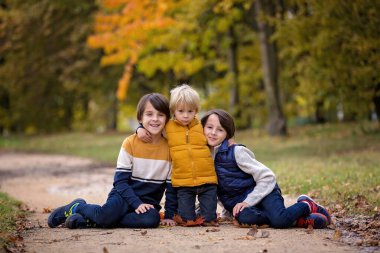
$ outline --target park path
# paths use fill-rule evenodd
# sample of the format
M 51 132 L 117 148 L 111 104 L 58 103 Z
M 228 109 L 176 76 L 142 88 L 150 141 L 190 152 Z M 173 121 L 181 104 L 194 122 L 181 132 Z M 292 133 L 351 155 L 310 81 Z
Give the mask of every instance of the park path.
M 334 241 L 334 229 L 313 230 L 310 234 L 306 229 L 260 229 L 256 237 L 248 236 L 249 228 L 237 228 L 230 224 L 224 224 L 216 229 L 203 227 L 185 228 L 181 227 L 150 229 L 99 229 L 71 230 L 63 228 L 56 228 L 52 229 L 47 226 L 48 211 L 55 207 L 65 204 L 78 197 L 84 198 L 90 203 L 103 203 L 112 184 L 114 168 L 109 166 L 103 166 L 93 160 L 61 155 L 54 155 L 4 152 L 0 153 L 0 190 L 25 203 L 33 213 L 27 218 L 26 230 L 22 232 L 24 251 L 29 252 L 68 252 L 97 252 L 104 253 L 131 252 L 148 253 L 205 252 L 209 253 L 230 252 L 248 253 L 262 252 L 361 252 L 360 248 L 346 245 Z M 263 231 L 270 234 L 265 238 L 261 237 Z M 286 201 L 292 201 L 288 197 Z

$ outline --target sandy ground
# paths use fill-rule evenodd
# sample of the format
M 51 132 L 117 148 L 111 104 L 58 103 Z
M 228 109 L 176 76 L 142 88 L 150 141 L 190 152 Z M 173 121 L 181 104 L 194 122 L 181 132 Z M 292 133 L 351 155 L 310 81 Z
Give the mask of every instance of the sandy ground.
M 69 203 L 73 198 L 82 197 L 89 203 L 103 204 L 112 185 L 114 168 L 102 166 L 92 160 L 60 155 L 50 155 L 0 152 L 0 190 L 24 202 L 33 212 L 28 218 L 27 228 L 22 234 L 25 252 L 101 252 L 105 253 L 110 252 L 163 252 L 167 253 L 182 252 L 205 252 L 209 253 L 224 252 L 252 253 L 257 252 L 361 252 L 360 248 L 345 245 L 334 241 L 334 229 L 313 230 L 310 234 L 306 229 L 293 228 L 289 229 L 259 229 L 256 237 L 248 236 L 249 228 L 237 228 L 230 224 L 224 224 L 216 229 L 204 227 L 185 228 L 181 227 L 161 227 L 157 229 L 98 229 L 70 230 L 62 227 L 52 229 L 47 226 L 47 218 L 49 214 L 45 210 Z M 263 231 L 270 234 L 266 239 L 260 237 Z M 286 202 L 291 203 L 295 199 L 286 196 Z

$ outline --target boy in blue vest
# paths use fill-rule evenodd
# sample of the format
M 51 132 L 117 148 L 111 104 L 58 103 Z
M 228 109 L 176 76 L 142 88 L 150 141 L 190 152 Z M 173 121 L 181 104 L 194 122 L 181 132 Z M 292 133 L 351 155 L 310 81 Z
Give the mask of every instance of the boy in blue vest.
M 228 212 L 233 215 L 240 225 L 261 225 L 268 224 L 275 228 L 286 228 L 294 226 L 302 227 L 325 228 L 331 223 L 331 217 L 327 210 L 306 195 L 302 195 L 297 199 L 297 203 L 287 208 L 284 205 L 284 200 L 273 172 L 263 164 L 256 160 L 254 154 L 248 149 L 241 145 L 229 145 L 227 140 L 234 136 L 235 128 L 233 119 L 227 112 L 217 109 L 207 112 L 201 120 L 206 138 L 213 155 L 218 179 L 218 198 Z

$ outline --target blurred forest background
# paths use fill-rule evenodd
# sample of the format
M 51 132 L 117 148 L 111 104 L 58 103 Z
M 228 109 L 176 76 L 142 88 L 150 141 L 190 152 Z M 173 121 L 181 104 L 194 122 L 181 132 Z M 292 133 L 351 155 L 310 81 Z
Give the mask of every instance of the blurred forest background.
M 234 116 L 240 129 L 256 127 L 263 128 L 271 135 L 286 135 L 289 127 L 302 124 L 347 121 L 380 120 L 380 0 L 180 0 L 176 1 L 162 0 L 0 0 L 0 133 L 4 135 L 15 133 L 31 134 L 70 131 L 102 131 L 134 129 L 133 123 L 128 123 L 127 118 L 135 118 L 135 107 L 139 97 L 148 92 L 160 92 L 169 97 L 170 89 L 181 83 L 188 83 L 198 90 L 202 99 L 202 111 L 218 107 L 230 111 Z

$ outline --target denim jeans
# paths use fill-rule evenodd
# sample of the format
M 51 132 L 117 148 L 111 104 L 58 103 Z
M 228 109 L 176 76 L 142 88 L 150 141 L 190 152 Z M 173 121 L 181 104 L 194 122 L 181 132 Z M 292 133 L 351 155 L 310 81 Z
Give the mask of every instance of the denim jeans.
M 298 218 L 309 215 L 310 211 L 308 205 L 302 202 L 293 204 L 293 205 L 287 208 L 285 206 L 283 197 L 282 197 L 280 188 L 277 185 L 274 190 L 268 195 L 258 204 L 256 206 L 248 207 L 244 209 L 240 212 L 236 218 L 240 224 L 246 224 L 250 225 L 254 224 L 259 225 L 268 224 L 274 228 L 288 228 L 294 226 Z
M 88 219 L 100 227 L 117 227 L 140 228 L 153 228 L 158 227 L 160 220 L 160 216 L 158 210 L 153 208 L 142 214 L 138 214 L 134 212 L 133 208 L 123 199 L 117 191 L 113 188 L 109 194 L 106 203 L 102 206 L 94 204 L 79 204 L 77 207 L 75 212 L 81 214 L 84 218 Z
M 206 184 L 201 186 L 189 187 L 180 187 L 176 188 L 177 190 L 178 204 L 178 212 L 181 217 L 184 221 L 196 219 L 195 206 L 196 198 L 197 196 L 200 206 L 200 215 L 204 218 L 206 222 L 214 221 L 217 217 L 216 213 L 217 203 L 217 184 Z

